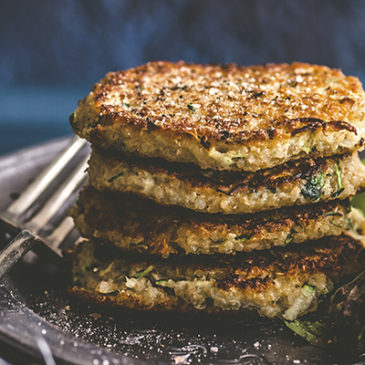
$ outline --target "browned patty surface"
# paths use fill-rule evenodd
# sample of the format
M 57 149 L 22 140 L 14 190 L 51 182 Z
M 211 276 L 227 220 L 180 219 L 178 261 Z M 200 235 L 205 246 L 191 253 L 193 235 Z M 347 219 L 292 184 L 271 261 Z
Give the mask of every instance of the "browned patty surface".
M 128 194 L 106 193 L 100 192 L 89 186 L 81 192 L 77 206 L 73 209 L 72 214 L 77 228 L 84 237 L 109 242 L 127 251 L 152 254 L 166 257 L 170 255 L 201 254 L 234 254 L 241 251 L 259 250 L 317 239 L 327 235 L 339 235 L 350 227 L 350 207 L 348 201 L 335 201 L 311 205 L 303 207 L 292 207 L 250 215 L 230 215 L 194 213 L 185 209 L 164 207 L 147 200 L 141 199 Z
M 295 158 L 343 153 L 363 146 L 365 133 L 365 95 L 360 82 L 357 78 L 343 75 L 341 71 L 322 66 L 301 63 L 285 64 L 273 64 L 245 67 L 234 65 L 208 65 L 161 62 L 152 62 L 130 70 L 107 73 L 105 78 L 95 85 L 88 97 L 84 99 L 70 119 L 72 126 L 76 133 L 88 139 L 96 146 L 181 162 L 194 162 L 203 168 L 256 170 L 274 166 Z
M 125 193 L 132 193 L 153 200 L 161 205 L 181 206 L 198 212 L 231 214 L 254 213 L 265 210 L 275 209 L 285 206 L 302 205 L 337 199 L 344 199 L 354 195 L 365 186 L 365 167 L 361 162 L 357 153 L 325 158 L 295 160 L 273 168 L 249 173 L 245 172 L 227 171 L 202 170 L 195 165 L 189 164 L 170 163 L 163 160 L 119 157 L 99 151 L 93 151 L 89 164 L 89 181 L 92 186 L 101 191 L 111 191 Z
M 87 242 L 73 249 L 73 292 L 87 300 L 122 307 L 146 310 L 191 311 L 201 310 L 209 312 L 222 311 L 234 311 L 248 309 L 258 310 L 260 314 L 271 317 L 278 316 L 291 320 L 310 311 L 315 310 L 321 296 L 328 294 L 341 279 L 362 269 L 364 264 L 364 243 L 345 235 L 338 237 L 329 237 L 305 245 L 282 248 L 232 256 L 220 255 L 210 258 L 199 256 L 185 258 L 162 260 L 151 257 L 122 255 L 118 250 L 114 250 L 109 246 L 102 246 Z

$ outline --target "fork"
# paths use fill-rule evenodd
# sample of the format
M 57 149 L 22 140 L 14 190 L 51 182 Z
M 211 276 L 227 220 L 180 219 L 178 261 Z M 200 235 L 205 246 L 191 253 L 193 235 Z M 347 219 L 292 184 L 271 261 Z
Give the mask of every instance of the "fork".
M 81 151 L 86 149 L 87 142 L 75 136 L 69 145 L 24 191 L 0 216 L 0 222 L 5 228 L 5 232 L 16 232 L 17 234 L 0 253 L 0 279 L 7 273 L 9 269 L 37 244 L 42 244 L 58 257 L 62 259 L 62 253 L 60 246 L 74 228 L 73 220 L 69 217 L 65 217 L 57 224 L 51 222 L 57 218 L 57 214 L 66 206 L 70 197 L 87 179 L 86 171 L 87 167 L 88 153 L 82 155 Z M 62 177 L 75 161 L 79 163 L 65 179 Z M 42 204 L 41 199 L 50 190 L 50 186 L 55 186 L 55 190 Z

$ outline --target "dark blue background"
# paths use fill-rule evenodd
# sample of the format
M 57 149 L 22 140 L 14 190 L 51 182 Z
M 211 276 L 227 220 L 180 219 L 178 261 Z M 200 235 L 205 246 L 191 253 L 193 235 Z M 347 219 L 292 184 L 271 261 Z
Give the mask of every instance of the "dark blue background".
M 0 0 L 0 155 L 33 143 L 70 133 L 67 118 L 76 106 L 77 100 L 85 96 L 92 84 L 109 71 L 131 67 L 156 59 L 202 62 L 234 62 L 245 65 L 268 62 L 289 62 L 296 60 L 329 65 L 342 68 L 345 73 L 356 75 L 365 81 L 365 0 L 289 0 L 285 1 L 271 0 L 60 0 Z

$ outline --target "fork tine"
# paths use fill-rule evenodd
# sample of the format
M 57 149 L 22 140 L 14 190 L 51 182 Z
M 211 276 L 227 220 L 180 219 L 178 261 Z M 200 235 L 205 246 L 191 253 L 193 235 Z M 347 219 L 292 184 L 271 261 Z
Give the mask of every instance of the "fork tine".
M 86 156 L 69 177 L 61 185 L 52 195 L 47 201 L 40 211 L 28 222 L 24 225 L 27 229 L 37 234 L 45 225 L 57 212 L 63 205 L 67 200 L 76 188 L 85 180 L 87 176 L 86 172 L 88 156 Z
M 62 222 L 54 229 L 50 235 L 45 238 L 45 240 L 50 248 L 56 253 L 61 256 L 62 254 L 60 248 L 59 248 L 61 244 L 68 235 L 73 229 L 74 227 L 74 223 L 72 218 L 68 216 L 64 218 Z
M 18 223 L 19 217 L 33 204 L 52 182 L 64 167 L 68 164 L 81 148 L 88 143 L 78 137 L 74 137 L 71 143 L 54 162 L 47 167 L 24 191 L 18 199 L 14 203 L 10 205 L 5 213 L 7 218 L 12 221 Z

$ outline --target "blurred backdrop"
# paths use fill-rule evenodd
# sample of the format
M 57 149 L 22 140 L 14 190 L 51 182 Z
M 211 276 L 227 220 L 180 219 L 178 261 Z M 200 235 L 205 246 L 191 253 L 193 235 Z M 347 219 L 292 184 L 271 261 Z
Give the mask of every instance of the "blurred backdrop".
M 245 65 L 272 62 L 290 62 L 295 60 L 322 64 L 342 68 L 345 73 L 355 75 L 365 82 L 365 0 L 282 0 L 59 0 L 0 0 L 0 155 L 28 145 L 71 133 L 67 120 L 80 98 L 84 97 L 93 83 L 101 78 L 108 71 L 133 67 L 152 60 L 183 60 L 193 62 L 233 62 Z

